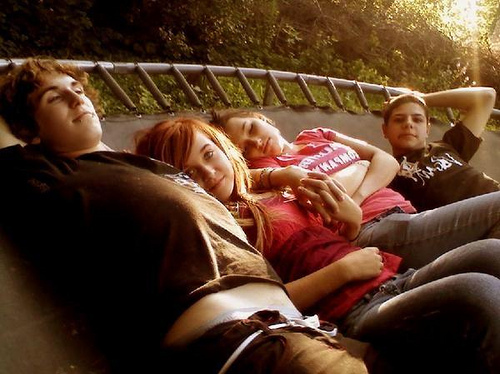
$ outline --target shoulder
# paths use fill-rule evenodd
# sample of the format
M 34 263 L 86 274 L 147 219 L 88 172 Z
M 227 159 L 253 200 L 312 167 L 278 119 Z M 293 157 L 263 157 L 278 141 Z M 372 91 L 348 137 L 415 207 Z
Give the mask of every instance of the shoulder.
M 458 121 L 450 127 L 443 135 L 442 140 L 446 142 L 452 141 L 456 138 L 463 139 L 465 138 L 474 140 L 481 141 L 481 138 L 474 135 L 469 128 L 464 125 L 462 121 Z
M 477 137 L 465 126 L 461 122 L 457 122 L 452 128 L 445 132 L 443 136 L 442 142 L 438 144 L 444 147 L 447 145 L 451 146 L 464 160 L 469 161 L 478 149 L 482 142 L 482 138 Z
M 302 143 L 310 141 L 324 140 L 325 139 L 333 141 L 336 137 L 337 133 L 333 130 L 328 128 L 322 127 L 318 127 L 312 129 L 302 130 L 295 139 L 295 143 Z

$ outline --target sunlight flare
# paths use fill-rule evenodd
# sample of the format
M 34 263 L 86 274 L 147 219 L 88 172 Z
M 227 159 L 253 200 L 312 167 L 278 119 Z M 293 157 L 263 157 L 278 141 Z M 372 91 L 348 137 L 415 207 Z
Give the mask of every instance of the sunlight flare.
M 474 34 L 478 29 L 478 0 L 459 0 L 457 1 L 452 1 L 449 16 L 447 16 L 454 20 L 452 21 L 463 28 L 465 32 L 468 32 Z

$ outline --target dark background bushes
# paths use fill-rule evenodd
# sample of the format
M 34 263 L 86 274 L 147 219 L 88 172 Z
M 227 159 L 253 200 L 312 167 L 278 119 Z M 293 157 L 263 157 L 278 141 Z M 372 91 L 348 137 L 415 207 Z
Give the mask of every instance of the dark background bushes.
M 421 0 L 217 0 L 170 0 L 166 1 L 144 0 L 3 0 L 0 9 L 0 58 L 15 58 L 39 55 L 49 55 L 58 58 L 117 61 L 145 61 L 225 65 L 267 68 L 307 73 L 405 87 L 425 92 L 471 85 L 493 86 L 500 93 L 500 54 L 492 49 L 490 38 L 500 16 L 500 6 L 497 0 L 482 0 L 477 30 L 467 30 L 457 18 L 453 24 L 443 21 L 441 16 L 454 1 L 436 0 L 432 2 Z

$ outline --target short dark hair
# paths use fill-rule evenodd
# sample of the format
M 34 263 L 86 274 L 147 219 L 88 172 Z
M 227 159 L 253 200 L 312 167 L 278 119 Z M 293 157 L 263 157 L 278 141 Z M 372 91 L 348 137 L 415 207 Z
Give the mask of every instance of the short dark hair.
M 384 124 L 388 124 L 389 119 L 393 111 L 398 107 L 404 104 L 409 103 L 415 103 L 419 105 L 424 109 L 426 118 L 429 119 L 429 110 L 427 105 L 424 99 L 420 97 L 413 94 L 404 94 L 397 96 L 390 99 L 384 103 L 383 114 Z
M 88 74 L 81 70 L 77 66 L 70 64 L 63 64 L 52 58 L 28 58 L 23 64 L 12 69 L 8 73 L 1 77 L 0 86 L 0 114 L 4 117 L 12 132 L 16 137 L 26 142 L 30 142 L 38 135 L 39 129 L 34 117 L 35 108 L 29 97 L 42 83 L 44 74 L 56 73 L 65 74 L 70 76 L 82 84 L 86 94 L 90 99 L 98 111 L 100 110 L 97 91 L 92 88 L 88 81 Z

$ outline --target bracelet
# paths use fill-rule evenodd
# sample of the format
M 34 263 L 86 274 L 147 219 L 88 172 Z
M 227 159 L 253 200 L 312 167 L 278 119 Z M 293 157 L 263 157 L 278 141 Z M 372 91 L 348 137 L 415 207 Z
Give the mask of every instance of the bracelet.
M 265 189 L 264 180 L 264 174 L 267 172 L 268 168 L 262 168 L 259 175 L 259 179 L 257 184 L 257 188 L 258 190 L 262 190 Z
M 261 170 L 259 175 L 259 179 L 257 184 L 257 188 L 260 190 L 270 189 L 272 187 L 271 182 L 271 173 L 275 170 L 274 168 L 266 167 Z

